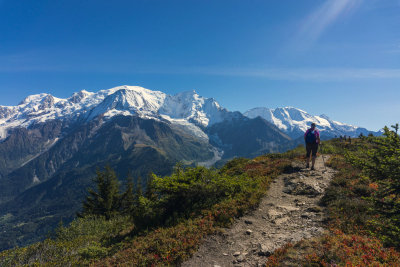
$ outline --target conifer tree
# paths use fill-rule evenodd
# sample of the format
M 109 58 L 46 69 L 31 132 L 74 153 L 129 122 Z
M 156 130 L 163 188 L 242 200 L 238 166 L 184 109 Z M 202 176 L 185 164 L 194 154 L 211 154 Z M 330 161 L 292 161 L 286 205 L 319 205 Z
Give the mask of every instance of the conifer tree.
M 96 215 L 103 216 L 107 219 L 109 219 L 113 216 L 119 211 L 120 207 L 120 200 L 121 198 L 119 188 L 119 183 L 115 173 L 109 166 L 106 166 L 104 172 L 97 170 L 97 175 L 94 181 L 96 184 L 97 190 L 91 189 L 87 190 L 89 194 L 83 204 L 83 210 L 81 214 L 77 215 L 81 217 L 88 215 Z
M 124 192 L 121 196 L 121 210 L 122 214 L 130 214 L 134 213 L 135 205 L 135 196 L 133 178 L 132 179 L 131 173 L 129 173 L 127 179 L 126 188 Z
M 155 201 L 157 197 L 156 192 L 156 190 L 154 186 L 154 174 L 150 173 L 148 176 L 147 182 L 146 184 L 147 186 L 145 194 L 145 197 L 151 201 Z
M 136 195 L 138 199 L 141 196 L 143 196 L 142 182 L 142 178 L 139 176 L 136 182 Z

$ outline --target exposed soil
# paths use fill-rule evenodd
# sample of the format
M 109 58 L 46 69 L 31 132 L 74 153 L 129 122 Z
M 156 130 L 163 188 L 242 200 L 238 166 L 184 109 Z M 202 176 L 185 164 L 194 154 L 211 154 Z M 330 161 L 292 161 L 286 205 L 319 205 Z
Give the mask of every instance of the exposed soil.
M 237 266 L 263 266 L 266 262 L 267 258 L 273 251 L 289 242 L 294 243 L 303 239 L 308 239 L 322 234 L 324 227 L 325 214 L 324 208 L 317 205 L 335 172 L 329 168 L 325 169 L 322 157 L 318 157 L 316 161 L 316 170 L 306 169 L 304 163 L 292 163 L 299 170 L 290 174 L 283 174 L 276 178 L 271 185 L 266 196 L 262 200 L 258 209 L 236 220 L 230 229 L 225 229 L 221 235 L 213 235 L 206 238 L 196 254 L 190 259 L 182 264 L 182 266 L 210 266 L 214 267 Z

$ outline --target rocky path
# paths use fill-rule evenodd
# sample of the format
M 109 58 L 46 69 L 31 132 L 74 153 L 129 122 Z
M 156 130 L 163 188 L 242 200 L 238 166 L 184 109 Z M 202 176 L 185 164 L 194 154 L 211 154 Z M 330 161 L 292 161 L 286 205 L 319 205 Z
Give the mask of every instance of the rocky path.
M 266 262 L 267 257 L 276 249 L 289 242 L 295 242 L 316 236 L 323 232 L 324 209 L 317 205 L 335 172 L 329 168 L 325 172 L 322 157 L 318 157 L 316 163 L 316 171 L 305 169 L 303 164 L 298 164 L 299 171 L 289 174 L 284 174 L 277 177 L 261 202 L 259 208 L 251 213 L 237 220 L 230 229 L 226 229 L 222 235 L 216 235 L 206 238 L 195 255 L 181 265 L 186 267 L 193 266 L 221 267 L 230 266 L 263 266 Z

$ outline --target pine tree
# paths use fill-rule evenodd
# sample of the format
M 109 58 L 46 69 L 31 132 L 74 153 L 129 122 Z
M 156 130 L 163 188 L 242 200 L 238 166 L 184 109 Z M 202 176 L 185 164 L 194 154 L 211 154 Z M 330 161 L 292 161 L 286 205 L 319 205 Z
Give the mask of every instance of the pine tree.
M 121 210 L 122 214 L 126 214 L 131 215 L 134 213 L 135 207 L 135 196 L 133 179 L 130 173 L 129 172 L 127 179 L 126 188 L 124 192 L 121 197 Z
M 155 201 L 157 197 L 156 192 L 156 190 L 154 184 L 154 174 L 150 173 L 148 176 L 147 182 L 146 184 L 147 186 L 145 194 L 145 197 L 151 201 Z
M 136 194 L 137 198 L 141 196 L 143 196 L 142 180 L 143 179 L 139 176 L 136 182 Z
M 109 219 L 115 215 L 119 211 L 121 204 L 121 198 L 119 188 L 119 183 L 115 173 L 109 166 L 106 166 L 104 171 L 102 172 L 98 170 L 97 175 L 94 181 L 96 183 L 97 191 L 92 188 L 88 190 L 89 195 L 83 204 L 83 209 L 82 213 L 77 215 L 82 217 L 88 215 L 96 215 L 103 216 L 107 219 Z

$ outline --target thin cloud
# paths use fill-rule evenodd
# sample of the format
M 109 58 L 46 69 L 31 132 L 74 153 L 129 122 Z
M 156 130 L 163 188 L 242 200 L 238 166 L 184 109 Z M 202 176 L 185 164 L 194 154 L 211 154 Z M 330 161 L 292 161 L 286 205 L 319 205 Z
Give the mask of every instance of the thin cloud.
M 350 13 L 359 7 L 364 0 L 327 0 L 323 5 L 318 8 L 305 19 L 302 23 L 299 31 L 298 38 L 310 44 L 314 42 L 326 31 L 328 27 L 335 23 L 338 19 Z
M 363 80 L 400 79 L 400 69 L 368 68 L 320 68 L 316 69 L 310 68 L 306 69 L 286 68 L 249 69 L 207 68 L 187 68 L 184 70 L 168 70 L 171 72 L 175 72 L 175 74 L 196 74 L 207 75 L 228 76 L 251 77 L 257 77 L 275 80 L 302 81 L 320 82 L 335 81 Z
M 208 66 L 189 66 L 185 67 L 171 66 L 150 66 L 136 65 L 113 67 L 106 65 L 98 65 L 78 66 L 46 64 L 46 65 L 37 64 L 31 65 L 27 64 L 12 67 L 8 66 L 0 66 L 0 73 L 13 72 L 30 72 L 34 71 L 55 73 L 53 72 L 74 72 L 79 71 L 85 73 L 108 73 L 131 74 L 151 74 L 155 75 L 159 74 L 166 75 L 194 75 L 225 76 L 248 77 L 255 77 L 273 80 L 290 81 L 326 82 L 337 81 L 372 80 L 400 80 L 400 68 L 240 68 Z

